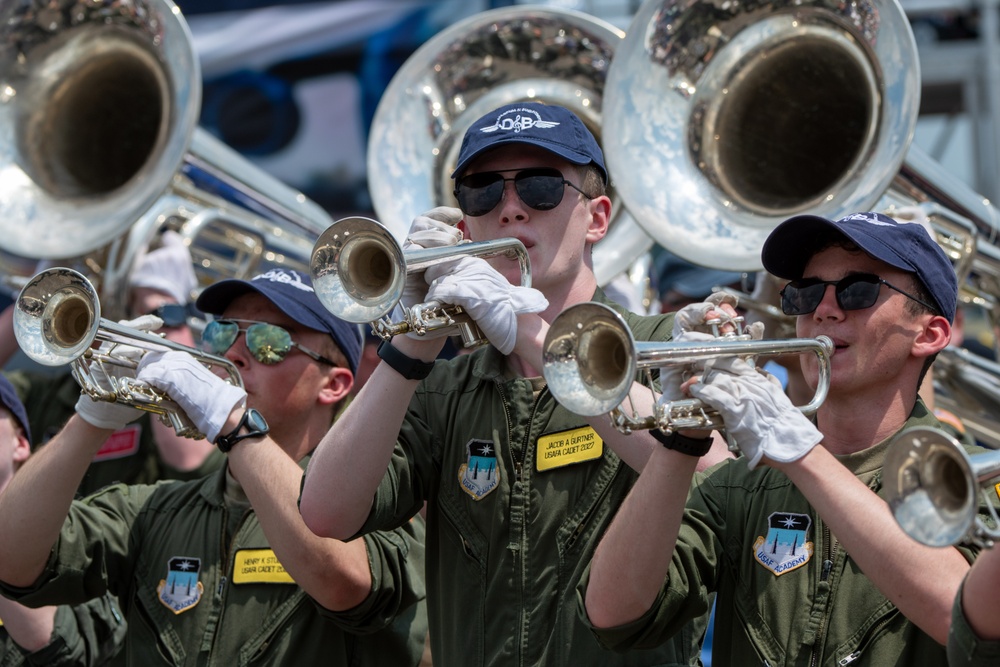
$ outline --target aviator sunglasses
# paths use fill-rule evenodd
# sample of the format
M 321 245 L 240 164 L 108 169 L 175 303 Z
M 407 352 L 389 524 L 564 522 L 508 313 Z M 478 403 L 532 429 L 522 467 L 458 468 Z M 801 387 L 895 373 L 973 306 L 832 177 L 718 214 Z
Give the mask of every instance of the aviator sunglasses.
M 255 359 L 262 364 L 269 365 L 277 364 L 284 360 L 293 347 L 298 349 L 316 361 L 333 366 L 338 365 L 333 361 L 293 341 L 289 332 L 280 326 L 267 323 L 242 320 L 223 319 L 209 321 L 202 334 L 202 349 L 220 357 L 234 344 L 240 332 L 244 332 L 246 336 L 246 346 Z M 240 323 L 249 324 L 246 328 L 240 328 Z
M 789 282 L 780 293 L 782 310 L 787 315 L 803 315 L 814 312 L 824 297 L 827 285 L 833 285 L 837 303 L 844 311 L 865 309 L 874 305 L 877 300 L 882 284 L 900 293 L 936 313 L 939 309 L 895 286 L 873 274 L 853 274 L 836 281 L 824 281 L 817 279 L 807 279 Z
M 467 175 L 458 181 L 454 194 L 463 213 L 470 216 L 482 216 L 493 210 L 502 201 L 506 182 L 513 181 L 516 192 L 524 204 L 533 209 L 543 211 L 551 210 L 560 204 L 567 185 L 590 199 L 580 188 L 563 178 L 563 174 L 555 168 L 531 168 L 521 170 L 513 177 L 506 178 L 501 174 L 516 170 L 505 170 L 501 172 L 485 172 Z

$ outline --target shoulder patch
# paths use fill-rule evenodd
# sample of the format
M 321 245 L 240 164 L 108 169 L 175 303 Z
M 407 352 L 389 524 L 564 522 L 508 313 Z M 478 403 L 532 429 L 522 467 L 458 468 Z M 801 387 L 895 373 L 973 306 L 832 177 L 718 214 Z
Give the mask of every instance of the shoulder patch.
M 767 536 L 757 536 L 753 547 L 754 557 L 761 565 L 770 570 L 777 576 L 781 575 L 805 565 L 813 555 L 813 543 L 808 541 L 811 519 L 807 514 L 775 512 L 769 516 Z

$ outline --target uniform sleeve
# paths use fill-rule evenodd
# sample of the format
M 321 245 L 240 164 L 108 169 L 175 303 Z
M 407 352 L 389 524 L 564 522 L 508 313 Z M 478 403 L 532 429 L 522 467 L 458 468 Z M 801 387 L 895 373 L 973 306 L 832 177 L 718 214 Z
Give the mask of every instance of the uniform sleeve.
M 1000 664 L 1000 641 L 985 641 L 978 638 L 969 625 L 963 611 L 961 603 L 963 585 L 956 596 L 952 614 L 952 621 L 947 644 L 948 667 L 991 667 Z
M 424 580 L 424 538 L 425 528 L 423 518 L 417 515 L 402 527 L 387 531 L 375 531 L 364 536 L 367 549 L 372 577 L 372 589 L 367 598 L 358 606 L 348 611 L 335 612 L 318 605 L 321 613 L 349 632 L 360 634 L 373 632 L 389 626 L 396 617 L 413 605 L 421 604 L 426 596 Z
M 603 646 L 618 651 L 658 647 L 683 630 L 688 623 L 709 611 L 722 556 L 722 536 L 725 530 L 723 507 L 715 498 L 723 497 L 712 482 L 711 475 L 724 474 L 726 466 L 716 466 L 708 476 L 698 474 L 693 481 L 682 524 L 667 576 L 649 610 L 641 617 L 627 624 L 611 628 L 595 628 L 587 617 L 584 602 L 590 574 L 590 566 L 585 570 L 577 590 L 578 609 L 584 622 L 592 631 Z
M 0 588 L 6 596 L 32 607 L 51 605 L 78 605 L 108 593 L 120 596 L 124 595 L 123 586 L 131 585 L 133 564 L 130 555 L 130 539 L 134 523 L 148 497 L 158 487 L 152 486 L 128 486 L 119 484 L 107 487 L 81 500 L 73 501 L 58 538 L 45 569 L 34 585 L 27 588 L 16 588 L 0 582 Z
M 126 624 L 112 595 L 105 595 L 80 605 L 61 606 L 57 609 L 52 642 L 45 647 L 25 656 L 25 664 L 40 667 L 98 667 L 109 663 L 124 645 L 126 630 Z
M 433 414 L 448 414 L 448 407 L 441 405 L 451 398 L 449 394 L 426 388 L 429 382 L 439 380 L 438 373 L 447 373 L 445 364 L 438 363 L 435 371 L 423 382 L 412 399 L 401 427 L 390 463 L 376 491 L 370 515 L 358 534 L 367 534 L 374 530 L 393 529 L 404 525 L 422 509 L 431 489 L 436 488 L 440 474 L 440 463 L 442 444 L 437 434 L 442 430 L 433 426 Z

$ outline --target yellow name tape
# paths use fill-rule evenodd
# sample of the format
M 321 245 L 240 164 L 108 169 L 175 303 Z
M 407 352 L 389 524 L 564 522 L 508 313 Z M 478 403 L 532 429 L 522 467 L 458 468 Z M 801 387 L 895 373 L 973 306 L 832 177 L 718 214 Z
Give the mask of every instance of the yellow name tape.
M 538 439 L 535 459 L 537 471 L 542 471 L 599 458 L 603 455 L 603 441 L 592 427 L 587 426 L 580 428 L 544 436 Z
M 274 553 L 272 549 L 248 549 L 238 551 L 235 556 L 233 579 L 233 584 L 264 583 L 295 583 L 291 576 L 283 567 Z

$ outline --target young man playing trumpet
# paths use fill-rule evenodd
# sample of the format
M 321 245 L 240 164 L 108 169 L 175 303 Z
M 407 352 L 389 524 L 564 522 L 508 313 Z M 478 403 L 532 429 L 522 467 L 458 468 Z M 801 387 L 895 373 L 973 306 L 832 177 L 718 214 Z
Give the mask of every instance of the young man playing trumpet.
M 691 394 L 719 412 L 743 455 L 700 476 L 694 474 L 698 458 L 664 448 L 655 451 L 602 540 L 580 589 L 582 609 L 603 644 L 618 649 L 658 645 L 706 607 L 708 593 L 717 592 L 713 665 L 943 665 L 954 594 L 976 551 L 967 547 L 935 549 L 915 544 L 900 528 L 882 497 L 882 461 L 893 436 L 906 426 L 941 426 L 918 397 L 920 382 L 934 356 L 948 344 L 957 298 L 957 282 L 951 263 L 923 227 L 872 213 L 860 213 L 835 221 L 807 215 L 793 218 L 776 227 L 762 247 L 765 270 L 790 282 L 782 290 L 782 310 L 797 317 L 797 334 L 802 337 L 828 336 L 834 341 L 829 394 L 812 422 L 795 409 L 780 387 L 742 360 L 729 358 L 706 364 L 702 377 L 687 385 Z M 811 357 L 802 362 L 810 385 L 817 383 L 817 364 Z M 680 393 L 680 382 L 661 377 L 665 393 Z
M 408 240 L 410 246 L 448 245 L 463 236 L 473 241 L 514 237 L 526 246 L 532 269 L 532 288 L 518 287 L 518 264 L 506 259 L 457 258 L 409 279 L 407 304 L 428 300 L 460 306 L 470 314 L 492 344 L 446 362 L 433 363 L 443 345 L 443 338 L 399 336 L 380 347 L 381 360 L 355 401 L 320 444 L 308 469 L 299 508 L 308 526 L 321 535 L 343 539 L 402 524 L 426 506 L 428 521 L 428 602 L 434 663 L 476 666 L 686 664 L 697 657 L 698 633 L 672 646 L 619 654 L 602 649 L 581 623 L 574 608 L 574 587 L 613 511 L 657 443 L 648 431 L 626 436 L 612 428 L 606 416 L 583 419 L 557 403 L 541 379 L 542 347 L 550 321 L 567 306 L 595 299 L 620 311 L 639 340 L 668 340 L 673 316 L 640 317 L 610 303 L 598 287 L 590 251 L 606 234 L 612 206 L 604 191 L 608 180 L 600 147 L 579 118 L 563 107 L 521 102 L 497 109 L 478 119 L 466 132 L 454 175 L 460 211 L 440 208 L 414 220 Z M 653 410 L 649 389 L 635 391 L 638 405 Z M 570 441 L 587 447 L 561 447 Z
M 151 352 L 142 357 L 137 378 L 173 399 L 201 433 L 227 455 L 226 466 L 201 480 L 144 486 L 113 485 L 77 502 L 72 495 L 91 458 L 109 433 L 139 416 L 137 409 L 80 397 L 76 413 L 53 440 L 27 463 L 0 497 L 0 575 L 3 593 L 31 605 L 77 602 L 110 591 L 117 595 L 128 622 L 125 650 L 129 663 L 143 666 L 227 664 L 284 665 L 417 665 L 422 658 L 425 633 L 422 521 L 348 542 L 318 538 L 304 526 L 296 506 L 303 465 L 349 396 L 362 344 L 357 327 L 332 316 L 318 300 L 306 275 L 276 268 L 249 281 L 227 280 L 208 287 L 196 301 L 200 310 L 220 316 L 207 325 L 202 338 L 209 351 L 226 357 L 237 367 L 246 389 L 226 383 L 185 351 Z

